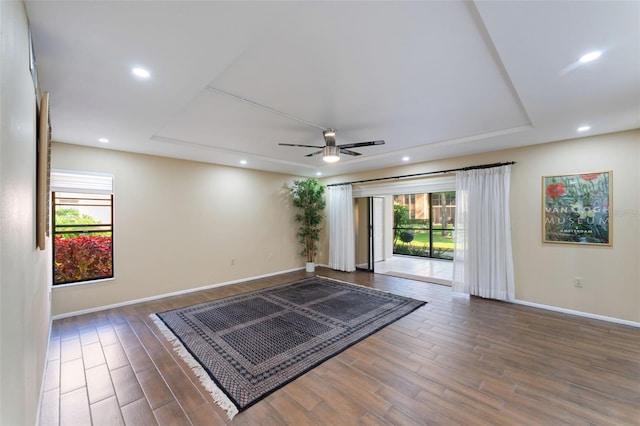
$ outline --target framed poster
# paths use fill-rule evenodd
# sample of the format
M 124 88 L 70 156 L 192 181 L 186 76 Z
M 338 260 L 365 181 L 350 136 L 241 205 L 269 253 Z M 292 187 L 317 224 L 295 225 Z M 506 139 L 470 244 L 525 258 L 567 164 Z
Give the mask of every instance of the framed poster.
M 551 176 L 543 176 L 543 204 L 542 219 L 543 243 L 559 243 L 597 245 L 612 246 L 612 226 L 610 213 L 612 204 L 611 184 L 612 180 L 612 171 Z
M 51 130 L 49 116 L 49 96 L 48 92 L 44 92 L 41 99 L 38 121 L 37 146 L 36 191 L 37 189 L 36 208 L 36 246 L 41 250 L 45 250 L 45 237 L 50 235 L 49 227 L 50 175 L 51 135 Z

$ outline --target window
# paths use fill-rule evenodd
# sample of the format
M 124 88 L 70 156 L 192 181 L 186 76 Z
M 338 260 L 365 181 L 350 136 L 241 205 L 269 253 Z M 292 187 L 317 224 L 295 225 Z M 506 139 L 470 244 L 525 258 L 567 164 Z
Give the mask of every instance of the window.
M 113 278 L 113 179 L 111 175 L 94 174 L 66 171 L 52 171 L 51 176 L 52 200 L 52 227 L 54 232 L 53 253 L 53 284 L 57 285 L 109 278 Z
M 443 192 L 423 193 L 400 195 L 394 195 L 394 237 L 393 254 L 400 254 L 444 259 L 451 260 L 453 256 L 453 246 L 455 210 L 455 191 Z

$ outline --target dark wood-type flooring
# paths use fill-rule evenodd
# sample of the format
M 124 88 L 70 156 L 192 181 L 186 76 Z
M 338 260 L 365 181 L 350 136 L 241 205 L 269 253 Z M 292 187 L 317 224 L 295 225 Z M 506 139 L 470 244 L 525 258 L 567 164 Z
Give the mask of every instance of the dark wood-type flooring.
M 426 305 L 315 368 L 229 421 L 182 360 L 177 356 L 149 318 L 149 314 L 292 281 L 308 274 L 302 271 L 54 321 L 51 338 L 40 419 L 40 425 L 216 425 L 221 424 L 254 425 L 422 425 L 426 424 L 493 425 L 640 425 L 640 329 L 506 303 L 452 295 L 450 287 L 365 272 L 342 273 L 320 268 L 318 274 L 332 277 L 428 301 Z

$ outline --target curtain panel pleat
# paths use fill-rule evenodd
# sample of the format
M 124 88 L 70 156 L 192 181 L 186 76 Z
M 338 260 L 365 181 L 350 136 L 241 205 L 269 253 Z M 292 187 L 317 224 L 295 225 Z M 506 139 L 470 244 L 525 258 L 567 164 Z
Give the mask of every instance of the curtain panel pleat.
M 351 272 L 355 270 L 355 242 L 354 219 L 352 189 L 352 185 L 341 185 L 339 186 L 328 187 L 329 221 L 329 267 L 336 270 Z
M 500 167 L 456 172 L 456 233 L 454 245 L 453 291 L 499 300 L 511 300 L 515 299 L 509 204 L 510 180 L 510 165 Z

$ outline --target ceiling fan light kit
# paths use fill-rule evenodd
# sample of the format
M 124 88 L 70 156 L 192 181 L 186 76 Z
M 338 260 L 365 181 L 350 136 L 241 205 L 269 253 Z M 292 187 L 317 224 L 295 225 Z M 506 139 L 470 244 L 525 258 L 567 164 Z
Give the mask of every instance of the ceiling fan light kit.
M 325 162 L 332 163 L 339 161 L 340 157 L 339 156 L 339 148 L 336 146 L 325 146 L 323 149 L 323 159 Z

